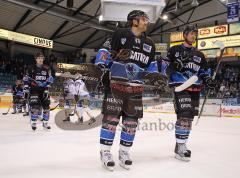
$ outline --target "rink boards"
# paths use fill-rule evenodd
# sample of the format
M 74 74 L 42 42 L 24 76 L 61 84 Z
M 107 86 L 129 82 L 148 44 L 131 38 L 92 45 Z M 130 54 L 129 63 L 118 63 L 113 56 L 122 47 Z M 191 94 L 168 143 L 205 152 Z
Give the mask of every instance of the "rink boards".
M 209 99 L 204 108 L 203 113 L 204 116 L 215 116 L 222 117 L 220 116 L 229 117 L 240 118 L 240 106 L 235 106 L 223 104 L 221 99 Z M 144 106 L 143 105 L 144 112 L 155 113 L 161 113 L 174 114 L 174 106 L 171 98 L 158 99 L 154 98 L 144 98 L 143 102 Z M 9 94 L 4 93 L 6 94 L 0 96 L 0 108 L 9 108 L 12 104 L 12 96 Z M 91 109 L 99 110 L 101 107 L 102 101 L 100 100 L 95 100 L 92 104 Z M 56 97 L 51 97 L 51 108 L 53 108 L 59 103 L 56 101 Z M 203 99 L 199 102 L 202 103 Z

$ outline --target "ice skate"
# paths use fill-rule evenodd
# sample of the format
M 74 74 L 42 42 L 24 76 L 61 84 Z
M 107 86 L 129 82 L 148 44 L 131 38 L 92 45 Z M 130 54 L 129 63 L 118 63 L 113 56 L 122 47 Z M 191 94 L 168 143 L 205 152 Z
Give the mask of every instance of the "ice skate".
M 129 170 L 132 164 L 132 159 L 131 161 L 130 156 L 128 152 L 120 149 L 119 152 L 119 162 L 120 166 L 124 168 L 125 169 Z
M 101 151 L 100 152 L 101 160 L 104 166 L 107 170 L 112 171 L 114 170 L 115 163 L 113 159 L 113 157 L 109 150 L 103 150 Z
M 187 148 L 185 143 L 176 143 L 175 150 L 176 151 L 174 151 L 176 155 L 175 154 L 175 158 L 180 160 L 188 162 L 189 160 L 190 162 L 191 155 L 191 151 L 187 149 Z

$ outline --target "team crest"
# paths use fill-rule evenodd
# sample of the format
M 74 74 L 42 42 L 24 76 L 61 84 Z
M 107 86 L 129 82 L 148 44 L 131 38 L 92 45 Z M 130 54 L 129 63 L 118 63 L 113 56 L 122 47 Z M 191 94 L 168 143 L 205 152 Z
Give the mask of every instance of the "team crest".
M 179 56 L 179 52 L 176 52 L 175 55 L 176 58 L 180 57 Z
M 125 67 L 128 79 L 132 80 L 133 79 L 137 76 L 139 72 L 139 68 L 136 64 L 132 63 L 129 63 L 125 65 Z
M 126 42 L 126 38 L 121 38 L 121 43 L 123 46 Z
M 150 53 L 152 48 L 152 46 L 145 44 L 143 44 L 143 50 L 146 52 Z

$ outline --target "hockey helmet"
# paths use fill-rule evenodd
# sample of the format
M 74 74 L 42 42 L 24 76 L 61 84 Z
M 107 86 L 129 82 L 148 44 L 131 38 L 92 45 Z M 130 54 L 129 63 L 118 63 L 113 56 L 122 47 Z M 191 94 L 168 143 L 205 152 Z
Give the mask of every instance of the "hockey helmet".
M 135 19 L 137 20 L 141 17 L 145 17 L 145 18 L 149 19 L 148 15 L 143 11 L 141 10 L 134 10 L 130 12 L 127 17 L 127 21 L 130 22 Z
M 190 33 L 191 32 L 196 32 L 197 34 L 198 30 L 196 27 L 197 26 L 191 25 L 187 25 L 183 31 L 183 34 L 186 35 Z

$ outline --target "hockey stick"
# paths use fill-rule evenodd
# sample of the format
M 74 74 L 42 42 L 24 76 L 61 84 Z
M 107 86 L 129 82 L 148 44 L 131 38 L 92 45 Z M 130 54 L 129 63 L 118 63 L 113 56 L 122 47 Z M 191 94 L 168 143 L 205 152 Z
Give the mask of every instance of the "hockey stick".
M 175 92 L 179 92 L 184 90 L 191 86 L 193 84 L 198 80 L 198 77 L 194 75 L 194 76 L 191 77 L 181 85 L 175 88 Z
M 1 114 L 3 115 L 7 115 L 9 112 L 11 108 L 11 106 L 10 106 L 7 111 L 7 112 Z
M 221 52 L 220 53 L 219 59 L 218 60 L 216 69 L 214 71 L 214 75 L 213 73 L 212 80 L 214 80 L 215 79 L 220 67 L 221 62 L 223 54 L 225 49 L 225 44 L 224 46 L 223 42 L 219 41 L 216 41 L 212 43 L 214 44 L 214 45 L 220 48 Z M 208 89 L 207 94 L 205 95 L 203 103 L 201 107 L 200 112 L 199 114 L 195 125 L 197 125 L 198 124 L 203 111 L 204 106 L 209 95 L 211 91 L 211 89 Z
M 52 111 L 56 109 L 59 105 L 59 102 L 54 108 L 50 108 L 50 111 Z

